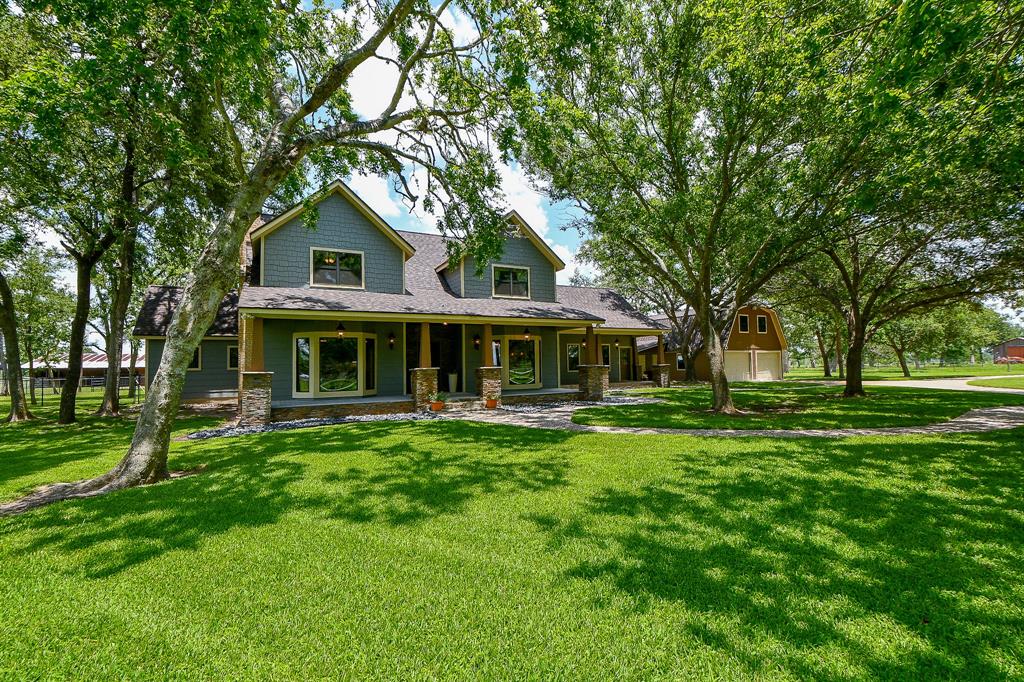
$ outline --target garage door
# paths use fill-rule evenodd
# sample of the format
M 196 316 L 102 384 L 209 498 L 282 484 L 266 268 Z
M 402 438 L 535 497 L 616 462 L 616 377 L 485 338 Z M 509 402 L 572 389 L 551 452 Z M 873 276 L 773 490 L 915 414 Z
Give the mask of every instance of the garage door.
M 776 381 L 782 379 L 782 360 L 780 351 L 758 351 L 757 356 L 757 379 L 767 381 Z
M 730 382 L 735 381 L 747 381 L 751 379 L 750 360 L 750 353 L 746 351 L 725 351 L 725 369 L 727 378 Z

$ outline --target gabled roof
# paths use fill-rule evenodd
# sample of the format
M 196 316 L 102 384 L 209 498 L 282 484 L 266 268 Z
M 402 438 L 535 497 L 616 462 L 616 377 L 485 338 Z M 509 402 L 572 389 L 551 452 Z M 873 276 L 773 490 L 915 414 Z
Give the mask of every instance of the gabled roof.
M 525 220 L 517 211 L 511 210 L 506 213 L 505 218 L 515 225 L 519 230 L 541 253 L 553 265 L 555 272 L 561 271 L 566 265 L 546 242 Z M 435 271 L 439 273 L 447 269 L 450 263 L 447 257 L 435 265 Z
M 561 303 L 585 310 L 604 320 L 598 329 L 649 330 L 658 330 L 664 326 L 637 311 L 618 293 L 611 289 L 599 287 L 587 287 L 556 285 L 556 298 Z
M 415 253 L 415 248 L 407 241 L 341 180 L 336 180 L 314 194 L 314 203 L 319 203 L 332 194 L 337 194 L 349 202 L 372 224 L 376 227 L 405 253 L 406 260 Z M 253 240 L 265 237 L 293 219 L 302 215 L 309 206 L 308 201 L 303 201 L 264 223 L 251 232 L 251 236 Z

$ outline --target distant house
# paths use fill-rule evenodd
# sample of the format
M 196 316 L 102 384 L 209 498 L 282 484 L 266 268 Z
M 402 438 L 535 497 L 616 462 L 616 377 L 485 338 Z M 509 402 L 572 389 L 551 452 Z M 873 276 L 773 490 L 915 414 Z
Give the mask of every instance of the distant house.
M 993 358 L 1019 358 L 1024 360 L 1024 337 L 1019 337 L 1006 340 L 999 344 L 992 347 Z
M 239 396 L 243 419 L 248 397 L 269 395 L 273 418 L 332 413 L 405 411 L 420 407 L 426 396 L 441 389 L 462 398 L 510 399 L 560 395 L 574 398 L 583 375 L 610 374 L 611 381 L 635 380 L 639 373 L 634 338 L 660 332 L 660 326 L 631 306 L 612 289 L 556 286 L 556 273 L 566 266 L 549 245 L 513 210 L 506 216 L 511 226 L 500 258 L 479 268 L 472 257 L 451 263 L 441 235 L 395 230 L 343 183 L 335 182 L 319 194 L 315 230 L 303 224 L 304 203 L 275 216 L 263 216 L 249 232 L 241 257 L 242 287 L 227 296 L 187 370 L 183 394 L 186 399 Z M 152 368 L 157 368 L 181 290 L 174 287 L 150 286 L 133 333 L 145 341 Z M 249 391 L 246 382 L 265 382 L 258 392 Z M 588 370 L 601 364 L 608 370 Z
M 771 308 L 756 306 L 747 306 L 740 309 L 725 341 L 725 368 L 728 381 L 770 381 L 781 380 L 784 375 L 784 354 L 788 346 L 776 312 Z M 670 378 L 681 382 L 686 376 L 686 355 L 679 347 L 676 334 L 669 334 L 665 346 L 666 361 L 670 366 Z M 657 336 L 638 339 L 638 350 L 645 366 L 655 364 L 657 356 Z M 702 351 L 695 360 L 695 375 L 698 380 L 705 381 L 710 379 L 710 367 L 706 353 Z M 669 327 L 669 317 L 663 316 L 653 318 L 665 327 Z M 680 318 L 692 316 L 691 311 L 681 311 Z

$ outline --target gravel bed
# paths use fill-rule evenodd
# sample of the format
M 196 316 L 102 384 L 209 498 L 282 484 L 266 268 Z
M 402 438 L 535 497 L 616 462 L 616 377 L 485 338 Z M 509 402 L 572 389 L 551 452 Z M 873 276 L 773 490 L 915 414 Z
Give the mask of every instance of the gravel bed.
M 269 432 L 308 428 L 350 423 L 400 421 L 415 421 L 432 420 L 440 418 L 440 413 L 424 412 L 409 412 L 404 413 L 373 415 L 358 415 L 342 417 L 322 418 L 314 418 L 270 423 L 265 426 L 243 427 L 231 426 L 194 432 L 185 436 L 184 440 L 201 440 L 213 438 L 247 435 Z

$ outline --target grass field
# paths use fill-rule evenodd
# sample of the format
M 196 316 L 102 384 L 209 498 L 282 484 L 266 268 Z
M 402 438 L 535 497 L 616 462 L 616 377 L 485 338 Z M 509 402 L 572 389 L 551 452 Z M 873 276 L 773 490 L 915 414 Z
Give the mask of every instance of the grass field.
M 865 398 L 843 399 L 841 387 L 776 382 L 756 384 L 733 384 L 732 391 L 736 406 L 747 413 L 740 416 L 717 415 L 710 412 L 711 389 L 704 386 L 664 389 L 645 389 L 638 394 L 663 399 L 663 403 L 588 408 L 574 413 L 573 422 L 587 425 L 628 426 L 691 429 L 702 428 L 764 429 L 865 428 L 920 425 L 946 421 L 974 408 L 1001 405 L 1024 404 L 1024 396 L 960 391 L 942 391 L 894 386 L 872 387 Z
M 155 679 L 265 678 L 684 679 L 1021 678 L 1024 668 L 1024 431 L 965 436 L 822 440 L 688 438 L 575 433 L 453 422 L 362 424 L 173 444 L 171 467 L 210 466 L 200 475 L 90 500 L 59 504 L 0 522 L 0 678 Z M 43 422 L 0 427 L 0 500 L 20 494 L 30 483 L 99 474 L 118 459 L 130 434 L 129 424 L 88 419 L 68 431 Z M 184 426 L 195 429 L 210 420 L 191 419 Z
M 927 366 L 917 370 L 911 368 L 912 379 L 945 378 L 956 378 L 995 375 L 1006 375 L 1019 373 L 1024 377 L 1024 365 L 1010 365 L 1008 370 L 1006 365 L 989 364 L 983 364 L 956 366 Z M 868 381 L 891 380 L 906 380 L 898 366 L 891 367 L 865 367 L 863 371 L 863 378 Z M 786 374 L 786 379 L 824 379 L 822 368 L 792 367 Z M 830 380 L 839 380 L 835 374 Z
M 968 382 L 969 385 L 976 386 L 1003 388 L 1007 388 L 1024 389 L 1024 376 L 1018 377 L 1007 377 L 995 379 L 991 379 L 972 381 Z

